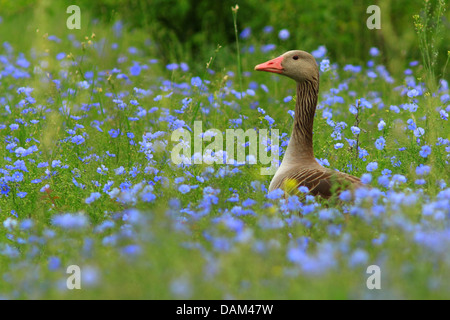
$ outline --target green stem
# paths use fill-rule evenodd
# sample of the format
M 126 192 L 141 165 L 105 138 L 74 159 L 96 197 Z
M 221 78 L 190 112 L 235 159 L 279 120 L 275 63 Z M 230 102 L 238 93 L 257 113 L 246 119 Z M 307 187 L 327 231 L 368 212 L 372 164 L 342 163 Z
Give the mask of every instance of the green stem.
M 237 5 L 234 7 L 232 7 L 234 25 L 236 42 L 237 54 L 238 77 L 239 79 L 240 87 L 240 91 L 241 93 L 240 98 L 242 99 L 243 86 L 242 83 L 242 77 L 241 62 L 240 51 L 238 34 L 237 21 L 237 11 L 239 7 Z

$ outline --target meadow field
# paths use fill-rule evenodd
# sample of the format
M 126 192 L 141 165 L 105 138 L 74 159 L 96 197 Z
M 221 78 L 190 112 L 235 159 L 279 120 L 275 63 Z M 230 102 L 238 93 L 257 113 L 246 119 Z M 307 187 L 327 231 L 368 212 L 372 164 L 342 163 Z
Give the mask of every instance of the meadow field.
M 68 30 L 65 1 L 54 6 L 47 0 L 26 4 L 16 11 L 0 0 L 0 27 L 0 298 L 12 299 L 450 299 L 450 95 L 447 69 L 449 42 L 438 42 L 450 32 L 445 1 L 434 1 L 428 14 L 419 0 L 407 8 L 415 13 L 404 18 L 413 37 L 405 55 L 388 46 L 370 46 L 352 56 L 352 48 L 327 47 L 327 37 L 300 42 L 293 22 L 248 25 L 239 17 L 246 14 L 245 1 L 237 11 L 235 30 L 231 5 L 225 15 L 233 42 L 207 43 L 196 56 L 196 44 L 189 47 L 169 36 L 163 45 L 144 24 L 135 26 L 124 14 L 104 21 L 94 9 L 81 6 L 82 29 Z M 343 193 L 329 201 L 309 195 L 285 197 L 283 192 L 268 192 L 271 175 L 261 175 L 262 163 L 195 164 L 194 159 L 226 159 L 226 152 L 205 153 L 216 134 L 230 129 L 279 130 L 279 151 L 281 161 L 291 134 L 296 96 L 294 81 L 281 76 L 253 71 L 255 66 L 292 49 L 301 49 L 312 53 L 320 67 L 320 91 L 314 126 L 315 156 L 321 165 L 360 177 L 367 188 Z M 190 153 L 191 162 L 173 163 L 172 152 L 178 143 L 171 136 L 180 127 L 192 134 L 195 120 L 202 122 L 202 153 Z M 70 288 L 74 266 L 79 267 L 81 289 Z M 363 10 L 360 22 L 364 29 L 368 15 Z M 378 281 L 371 278 L 374 269 L 380 277 Z M 264 144 L 271 146 L 271 135 Z

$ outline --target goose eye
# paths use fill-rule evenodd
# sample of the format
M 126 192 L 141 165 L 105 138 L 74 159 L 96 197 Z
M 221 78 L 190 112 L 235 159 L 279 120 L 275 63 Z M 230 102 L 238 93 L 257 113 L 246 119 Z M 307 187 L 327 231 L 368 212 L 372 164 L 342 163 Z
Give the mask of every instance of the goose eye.
M 299 58 L 299 56 L 295 55 L 297 56 L 293 56 L 294 61 L 295 60 L 298 60 Z

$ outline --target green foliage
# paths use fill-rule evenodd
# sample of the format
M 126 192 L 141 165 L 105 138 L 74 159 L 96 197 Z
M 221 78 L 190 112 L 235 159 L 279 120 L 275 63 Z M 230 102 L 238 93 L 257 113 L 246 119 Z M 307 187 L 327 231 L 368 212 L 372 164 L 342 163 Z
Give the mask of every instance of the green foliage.
M 424 1 L 424 8 L 421 14 L 414 15 L 414 23 L 419 41 L 419 45 L 426 72 L 427 79 L 427 83 L 435 88 L 438 80 L 436 72 L 438 64 L 439 57 L 441 45 L 443 38 L 443 17 L 446 10 L 446 5 L 445 0 L 437 0 L 435 7 L 431 7 L 431 1 Z M 439 76 L 444 76 L 445 68 Z M 450 52 L 446 52 L 449 54 L 443 56 L 450 56 Z
M 384 62 L 395 75 L 401 72 L 405 66 L 404 60 L 419 59 L 421 53 L 413 49 L 417 45 L 412 16 L 421 10 L 423 0 L 381 0 L 377 3 L 381 10 L 381 30 L 369 30 L 366 26 L 366 21 L 369 16 L 366 12 L 367 7 L 373 3 L 365 1 L 330 1 L 326 0 L 306 1 L 287 0 L 262 2 L 258 0 L 235 1 L 183 0 L 179 1 L 171 0 L 101 0 L 97 1 L 81 0 L 76 2 L 82 9 L 83 17 L 94 17 L 111 23 L 119 19 L 123 20 L 127 28 L 144 28 L 157 45 L 159 56 L 164 62 L 189 60 L 193 58 L 202 63 L 208 61 L 212 53 L 220 44 L 225 52 L 233 52 L 234 34 L 233 21 L 230 8 L 237 3 L 239 7 L 238 31 L 249 26 L 258 40 L 268 40 L 280 46 L 280 52 L 290 49 L 299 48 L 311 51 L 321 45 L 326 45 L 330 57 L 335 61 L 343 63 L 356 63 L 365 57 L 369 49 L 374 46 L 382 49 Z M 36 2 L 28 0 L 12 1 L 1 0 L 2 15 L 8 16 L 35 7 Z M 433 51 L 439 53 L 438 64 L 442 66 L 446 62 L 450 32 L 443 32 L 441 38 L 433 44 Z M 433 32 L 435 23 L 448 30 L 449 12 L 443 11 L 442 19 L 427 25 L 427 33 Z M 56 9 L 63 11 L 65 6 L 73 4 L 69 1 L 63 1 L 51 5 L 53 15 L 57 14 Z M 277 40 L 276 33 L 285 28 L 290 31 L 291 37 L 285 41 Z M 274 27 L 275 32 L 274 37 L 268 37 L 260 31 L 266 24 Z M 426 1 L 430 12 L 420 15 L 426 18 L 442 0 Z
M 258 0 L 234 1 L 185 0 L 177 1 L 156 0 L 152 1 L 136 0 L 105 0 L 95 1 L 83 0 L 79 2 L 83 8 L 89 8 L 97 16 L 108 22 L 121 17 L 131 27 L 143 27 L 149 30 L 152 38 L 160 45 L 160 56 L 168 62 L 172 57 L 180 61 L 186 59 L 186 55 L 198 58 L 206 62 L 212 51 L 218 44 L 225 47 L 233 43 L 234 30 L 230 9 L 236 2 L 240 6 L 238 28 L 250 27 L 260 39 L 265 37 L 260 31 L 266 25 L 274 26 L 275 33 L 284 28 L 291 32 L 291 38 L 282 43 L 276 40 L 285 49 L 302 48 L 310 51 L 321 45 L 326 45 L 334 61 L 354 63 L 364 58 L 371 46 L 383 49 L 385 62 L 394 73 L 399 72 L 404 66 L 402 62 L 406 59 L 419 59 L 418 52 L 412 48 L 417 44 L 411 17 L 420 10 L 422 1 L 418 0 L 380 0 L 378 4 L 381 9 L 381 30 L 369 30 L 366 26 L 366 21 L 369 16 L 366 12 L 367 7 L 372 4 L 366 1 L 330 1 L 326 0 L 308 1 L 294 1 L 296 0 L 262 2 Z M 450 36 L 447 32 L 443 41 L 436 45 L 435 50 L 447 53 L 446 45 L 450 40 Z M 443 22 L 448 24 L 448 13 Z
M 17 0 L 13 1 L 9 0 L 0 0 L 0 9 L 1 7 L 0 15 L 5 15 L 9 16 L 19 14 L 23 12 L 25 10 L 33 6 L 36 2 L 35 0 Z

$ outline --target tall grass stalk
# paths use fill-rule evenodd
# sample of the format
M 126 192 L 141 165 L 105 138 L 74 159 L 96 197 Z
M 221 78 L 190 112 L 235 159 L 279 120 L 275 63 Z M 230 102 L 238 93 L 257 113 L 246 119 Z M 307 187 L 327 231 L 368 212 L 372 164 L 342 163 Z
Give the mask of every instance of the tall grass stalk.
M 205 80 L 207 79 L 208 74 L 207 70 L 208 71 L 212 65 L 219 51 L 222 47 L 221 45 L 218 45 L 212 56 L 211 56 L 209 60 L 206 64 L 206 67 L 203 74 L 202 79 Z M 200 101 L 198 101 L 195 105 L 191 119 L 191 126 L 193 125 L 201 105 Z
M 236 40 L 237 56 L 238 76 L 240 86 L 240 90 L 241 94 L 240 97 L 242 98 L 243 87 L 242 82 L 242 73 L 241 62 L 240 51 L 238 34 L 237 21 L 237 12 L 239 8 L 240 7 L 236 4 L 232 9 L 234 25 L 235 35 Z

